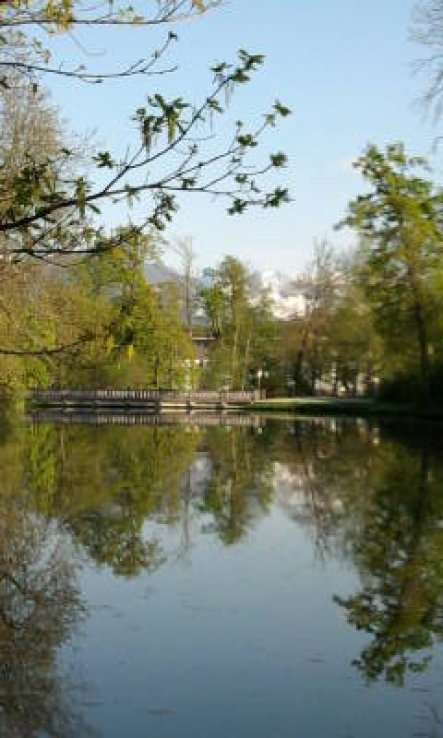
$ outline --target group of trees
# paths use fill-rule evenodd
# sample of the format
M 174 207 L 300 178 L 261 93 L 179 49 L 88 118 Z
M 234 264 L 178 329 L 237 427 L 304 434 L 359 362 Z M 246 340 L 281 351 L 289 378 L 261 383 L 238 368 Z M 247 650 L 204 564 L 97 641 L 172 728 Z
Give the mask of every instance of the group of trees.
M 209 88 L 201 99 L 165 98 L 160 87 L 163 76 L 175 73 L 167 58 L 181 22 L 209 11 L 219 4 L 218 0 L 150 0 L 141 13 L 123 3 L 87 7 L 80 2 L 19 2 L 1 4 L 0 18 L 0 385 L 7 390 L 37 383 L 95 381 L 119 382 L 143 380 L 144 384 L 175 384 L 192 351 L 178 316 L 178 297 L 172 293 L 160 295 L 142 277 L 142 258 L 133 264 L 134 249 L 151 249 L 179 206 L 179 197 L 207 195 L 227 202 L 227 211 L 234 216 L 253 206 L 273 208 L 288 200 L 288 192 L 266 176 L 285 165 L 285 155 L 277 152 L 261 160 L 256 148 L 262 137 L 290 112 L 278 100 L 258 123 L 237 121 L 230 135 L 217 136 L 216 120 L 222 116 L 236 89 L 247 83 L 263 63 L 262 55 L 240 50 L 234 62 L 222 61 L 210 69 Z M 46 89 L 54 77 L 66 84 L 87 85 L 124 84 L 141 75 L 156 81 L 153 92 L 131 116 L 131 130 L 136 122 L 138 138 L 129 133 L 121 151 L 99 149 L 92 138 L 85 139 L 68 131 Z M 129 61 L 120 68 L 92 68 L 88 55 L 80 65 L 58 58 L 53 40 L 56 35 L 81 34 L 83 29 L 134 28 L 166 34 L 145 59 Z M 100 209 L 118 204 L 127 206 L 128 215 L 118 227 L 107 228 Z
M 252 289 L 252 276 L 245 265 L 229 256 L 207 274 L 197 290 L 192 275 L 193 250 L 183 242 L 178 246 L 184 273 L 180 284 L 154 288 L 144 277 L 144 264 L 158 248 L 158 235 L 172 218 L 182 196 L 207 194 L 227 201 L 229 214 L 241 213 L 252 206 L 275 207 L 289 199 L 283 188 L 266 189 L 264 175 L 285 165 L 286 155 L 276 151 L 264 162 L 250 163 L 260 138 L 290 111 L 277 100 L 256 128 L 238 120 L 229 143 L 204 133 L 223 112 L 233 91 L 245 84 L 262 64 L 262 56 L 241 50 L 235 63 L 222 62 L 211 68 L 212 85 L 202 100 L 166 99 L 161 93 L 161 75 L 172 73 L 165 62 L 179 23 L 219 4 L 194 0 L 152 0 L 144 16 L 121 5 L 87 8 L 73 0 L 67 2 L 3 3 L 0 16 L 0 386 L 7 391 L 35 384 L 82 384 L 231 387 L 264 386 L 274 392 L 370 392 L 380 379 L 393 390 L 411 392 L 428 404 L 439 389 L 443 322 L 441 257 L 442 191 L 432 183 L 425 160 L 409 156 L 399 143 L 382 150 L 370 145 L 356 163 L 370 190 L 350 203 L 342 224 L 356 230 L 358 245 L 353 256 L 339 259 L 327 244 L 320 244 L 307 271 L 294 282 L 294 290 L 303 297 L 304 310 L 284 322 L 275 320 L 267 294 Z M 96 149 L 95 143 L 68 132 L 45 89 L 52 77 L 96 86 L 141 75 L 155 77 L 158 89 L 135 113 L 140 138 L 122 153 Z M 147 58 L 118 69 L 92 69 L 56 60 L 51 48 L 53 33 L 77 32 L 86 27 L 165 27 L 165 39 Z M 431 51 L 426 64 L 431 78 L 427 99 L 439 112 L 442 72 L 441 0 L 428 0 L 417 16 L 416 35 Z M 190 335 L 197 301 L 212 341 L 205 367 L 197 375 Z M 111 230 L 102 225 L 100 207 L 114 203 L 143 203 L 143 218 L 134 216 Z
M 224 258 L 217 268 L 206 272 L 207 284 L 201 291 L 201 301 L 214 341 L 209 354 L 207 367 L 202 379 L 208 386 L 219 387 L 227 386 L 243 389 L 257 383 L 261 370 L 273 348 L 273 342 L 276 337 L 276 323 L 272 315 L 271 305 L 265 290 L 253 290 L 252 276 L 244 264 L 230 255 Z
M 350 203 L 348 213 L 344 223 L 356 229 L 361 239 L 358 270 L 374 319 L 374 325 L 382 340 L 384 352 L 384 367 L 394 380 L 402 376 L 415 382 L 424 402 L 429 403 L 436 390 L 437 375 L 442 365 L 441 342 L 442 333 L 443 223 L 442 215 L 443 191 L 433 183 L 426 171 L 427 164 L 424 159 L 408 156 L 402 145 L 391 145 L 383 152 L 371 145 L 356 164 L 370 185 L 370 192 Z
M 357 236 L 357 247 L 345 257 L 337 256 L 325 243 L 317 246 L 313 262 L 305 274 L 296 281 L 305 301 L 305 310 L 285 326 L 287 362 L 296 390 L 314 391 L 320 387 L 336 393 L 340 388 L 348 393 L 371 391 L 379 382 L 383 391 L 393 397 L 418 400 L 427 405 L 441 395 L 443 320 L 443 191 L 431 179 L 428 164 L 423 158 L 408 156 L 402 144 L 392 144 L 381 150 L 372 144 L 355 163 L 368 185 L 368 191 L 349 203 L 347 214 L 340 225 L 352 228 Z
M 443 326 L 442 191 L 431 181 L 425 160 L 408 156 L 401 144 L 395 144 L 382 151 L 370 145 L 356 164 L 369 184 L 368 192 L 352 201 L 341 225 L 353 228 L 358 235 L 358 247 L 344 258 L 324 242 L 317 244 L 312 261 L 303 274 L 293 281 L 293 291 L 300 296 L 304 308 L 287 320 L 276 320 L 268 293 L 254 282 L 254 273 L 236 258 L 227 255 L 215 268 L 206 270 L 200 280 L 195 279 L 192 247 L 184 241 L 177 247 L 182 263 L 182 274 L 176 281 L 153 286 L 145 277 L 146 263 L 158 256 L 158 237 L 131 225 L 122 226 L 109 236 L 102 235 L 102 251 L 87 258 L 64 254 L 62 261 L 31 258 L 3 260 L 0 276 L 0 334 L 6 349 L 0 349 L 0 381 L 3 387 L 12 390 L 32 385 L 94 386 L 231 387 L 241 388 L 262 386 L 275 393 L 341 393 L 371 392 L 378 384 L 401 397 L 412 396 L 428 403 L 442 391 L 439 375 L 443 360 L 441 351 Z M 204 367 L 197 367 L 191 334 L 201 331 L 211 339 Z M 41 143 L 47 150 L 51 116 L 47 108 L 48 117 Z M 11 99 L 11 121 L 23 113 Z M 27 113 L 29 128 L 37 121 L 30 109 Z M 38 98 L 31 101 L 38 111 L 42 99 Z
M 363 296 L 361 287 L 354 278 L 353 268 L 349 260 L 340 255 L 327 242 L 319 242 L 315 246 L 313 259 L 304 272 L 294 282 L 294 290 L 302 297 L 301 309 L 281 325 L 280 378 L 291 392 L 309 394 L 320 392 L 335 394 L 343 392 L 349 395 L 362 391 L 370 390 L 377 370 L 378 342 L 373 330 L 370 312 Z
M 152 240 L 134 229 L 127 228 L 120 232 L 124 244 L 114 247 L 108 254 L 72 263 L 68 269 L 54 264 L 50 266 L 33 261 L 20 266 L 16 279 L 1 282 L 1 303 L 5 317 L 0 322 L 0 327 L 4 340 L 19 348 L 9 349 L 0 358 L 0 380 L 4 390 L 15 391 L 34 385 L 83 386 L 173 386 L 182 382 L 187 360 L 193 356 L 193 347 L 181 320 L 179 296 L 166 286 L 156 289 L 144 278 L 145 260 L 152 251 Z
M 294 281 L 293 290 L 301 296 L 304 307 L 288 321 L 268 323 L 273 328 L 264 330 L 255 315 L 251 325 L 268 336 L 263 349 L 257 353 L 258 365 L 265 367 L 264 385 L 274 392 L 314 393 L 319 391 L 350 394 L 374 392 L 377 387 L 388 397 L 419 402 L 428 409 L 442 396 L 443 344 L 443 225 L 442 214 L 443 190 L 434 180 L 425 158 L 408 155 L 402 143 L 394 143 L 383 149 L 370 144 L 355 163 L 367 186 L 367 192 L 351 201 L 340 226 L 354 229 L 356 246 L 345 258 L 325 243 L 318 244 L 306 272 Z M 429 79 L 424 100 L 438 116 L 441 111 L 443 68 L 442 0 L 428 0 L 417 6 L 414 30 L 416 39 L 423 44 L 427 54 L 421 63 Z M 219 340 L 217 349 L 221 355 L 236 357 L 236 342 L 225 328 L 225 341 Z M 218 316 L 229 292 L 220 288 L 209 295 L 213 301 L 210 311 Z M 247 356 L 250 343 L 248 330 L 244 328 L 243 353 Z M 234 375 L 237 383 L 245 381 L 228 369 L 225 374 Z

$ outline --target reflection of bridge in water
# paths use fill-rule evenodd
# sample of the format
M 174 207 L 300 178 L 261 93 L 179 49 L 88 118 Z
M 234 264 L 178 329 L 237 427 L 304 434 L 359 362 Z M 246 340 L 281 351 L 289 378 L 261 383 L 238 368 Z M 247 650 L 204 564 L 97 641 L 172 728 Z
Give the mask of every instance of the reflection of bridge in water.
M 59 424 L 82 424 L 99 426 L 112 425 L 135 426 L 164 426 L 181 425 L 190 427 L 195 426 L 249 427 L 256 428 L 262 427 L 264 421 L 259 416 L 251 414 L 240 415 L 228 412 L 213 413 L 195 412 L 168 412 L 156 414 L 146 413 L 116 412 L 112 413 L 104 412 L 88 412 L 64 411 L 56 410 L 37 410 L 28 414 L 27 419 L 33 422 L 49 422 Z

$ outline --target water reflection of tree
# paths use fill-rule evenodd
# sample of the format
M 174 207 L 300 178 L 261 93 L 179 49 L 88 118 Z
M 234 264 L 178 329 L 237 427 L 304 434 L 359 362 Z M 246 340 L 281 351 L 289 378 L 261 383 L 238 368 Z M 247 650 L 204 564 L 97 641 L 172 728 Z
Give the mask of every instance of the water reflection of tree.
M 0 493 L 0 736 L 11 738 L 26 738 L 40 734 L 59 738 L 92 735 L 74 708 L 76 696 L 75 684 L 68 684 L 57 664 L 57 657 L 60 646 L 68 640 L 83 611 L 82 603 L 76 584 L 76 576 L 66 538 L 57 526 L 36 513 L 22 484 L 20 457 L 23 447 L 19 438 L 13 438 L 0 446 L 0 463 L 2 470 Z
M 422 671 L 430 660 L 432 646 L 443 638 L 443 471 L 440 460 L 431 454 L 424 439 L 419 450 L 397 444 L 389 444 L 380 455 L 380 467 L 369 492 L 371 500 L 362 508 L 361 529 L 353 544 L 353 554 L 361 572 L 363 584 L 361 591 L 350 597 L 335 599 L 345 610 L 350 623 L 370 634 L 370 641 L 355 663 L 367 679 L 372 680 L 384 675 L 386 679 L 399 685 L 403 683 L 407 671 Z
M 113 427 L 102 429 L 42 425 L 30 429 L 31 443 L 39 449 L 30 454 L 29 477 L 32 482 L 38 505 L 43 505 L 46 513 L 64 521 L 75 538 L 98 564 L 108 564 L 117 575 L 135 576 L 143 570 L 152 571 L 165 559 L 157 537 L 145 533 L 143 524 L 147 521 L 174 523 L 180 518 L 181 505 L 181 480 L 192 459 L 198 434 L 178 428 L 137 427 L 124 429 Z M 44 454 L 39 448 L 43 444 Z
M 199 507 L 201 512 L 212 516 L 212 521 L 206 529 L 214 530 L 225 544 L 231 544 L 240 540 L 260 517 L 268 510 L 273 497 L 273 487 L 272 462 L 266 451 L 265 440 L 248 428 L 212 428 L 204 437 L 212 462 L 212 474 L 205 489 Z
M 393 427 L 381 430 L 359 422 L 319 421 L 294 425 L 291 440 L 287 434 L 276 435 L 274 455 L 292 474 L 293 483 L 298 489 L 298 504 L 286 505 L 287 510 L 298 522 L 311 527 L 317 548 L 325 555 L 333 551 L 353 560 L 359 571 L 362 583 L 361 590 L 352 596 L 334 598 L 346 613 L 349 623 L 371 637 L 355 663 L 366 679 L 373 680 L 383 676 L 393 683 L 402 684 L 407 671 L 420 671 L 428 665 L 433 645 L 443 637 L 443 463 L 428 435 L 422 427 L 400 437 Z
M 433 643 L 443 635 L 442 593 L 443 589 L 443 465 L 422 434 L 419 450 L 414 442 L 362 422 L 322 419 L 266 428 L 261 435 L 248 428 L 187 429 L 170 427 L 106 428 L 31 426 L 26 433 L 25 487 L 30 505 L 38 517 L 63 523 L 96 563 L 109 565 L 115 573 L 126 576 L 154 570 L 166 558 L 155 532 L 160 524 L 168 524 L 182 532 L 176 555 L 183 555 L 191 543 L 193 525 L 216 534 L 225 545 L 240 541 L 268 511 L 274 493 L 276 463 L 290 476 L 287 489 L 277 490 L 278 500 L 288 515 L 311 530 L 317 551 L 353 559 L 361 575 L 361 590 L 351 597 L 337 599 L 352 625 L 369 633 L 370 639 L 355 664 L 369 680 L 382 676 L 400 684 L 407 670 L 424 669 Z M 208 462 L 198 482 L 191 467 L 199 453 Z
M 147 537 L 145 522 L 165 523 L 182 528 L 179 554 L 183 556 L 191 541 L 191 520 L 194 513 L 209 515 L 212 521 L 205 520 L 206 529 L 216 530 L 223 542 L 231 543 L 240 539 L 268 505 L 272 494 L 271 463 L 267 454 L 261 452 L 266 444 L 265 439 L 247 428 L 215 428 L 207 431 L 178 427 L 93 428 L 73 426 L 34 425 L 30 427 L 28 435 L 27 475 L 39 512 L 65 522 L 76 538 L 96 562 L 109 565 L 115 573 L 127 576 L 137 575 L 142 570 L 152 571 L 165 559 L 153 525 Z M 192 490 L 193 476 L 190 470 L 198 448 L 210 458 L 209 475 Z
M 355 504 L 348 504 L 353 500 L 359 500 L 361 490 L 369 476 L 374 452 L 374 429 L 366 424 L 325 418 L 297 421 L 290 426 L 277 428 L 273 440 L 273 457 L 277 466 L 276 471 L 283 470 L 285 479 L 276 479 L 279 489 L 279 502 L 288 516 L 310 529 L 316 551 L 320 557 L 325 558 L 330 555 L 347 556 L 348 528 L 351 532 L 356 525 L 353 515 Z
M 422 428 L 412 427 L 409 433 L 394 426 L 382 428 L 359 421 L 318 420 L 294 422 L 288 429 L 277 429 L 272 440 L 272 454 L 277 472 L 278 501 L 288 515 L 311 531 L 317 551 L 325 557 L 331 554 L 352 559 L 359 571 L 362 584 L 361 590 L 351 597 L 335 597 L 353 626 L 369 634 L 370 640 L 354 663 L 369 680 L 382 677 L 401 685 L 407 672 L 425 669 L 433 647 L 443 636 L 443 464 L 431 436 Z

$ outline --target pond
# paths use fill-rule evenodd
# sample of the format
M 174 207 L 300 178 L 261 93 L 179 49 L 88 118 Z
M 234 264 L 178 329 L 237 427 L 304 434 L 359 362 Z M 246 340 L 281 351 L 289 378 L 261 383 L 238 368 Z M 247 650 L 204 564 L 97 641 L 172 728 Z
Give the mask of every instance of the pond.
M 212 426 L 197 423 L 145 425 L 139 417 L 133 426 L 39 421 L 0 426 L 0 736 L 11 738 L 45 737 L 166 738 L 392 738 L 396 736 L 443 736 L 443 454 L 442 427 L 327 418 L 278 421 L 260 418 Z

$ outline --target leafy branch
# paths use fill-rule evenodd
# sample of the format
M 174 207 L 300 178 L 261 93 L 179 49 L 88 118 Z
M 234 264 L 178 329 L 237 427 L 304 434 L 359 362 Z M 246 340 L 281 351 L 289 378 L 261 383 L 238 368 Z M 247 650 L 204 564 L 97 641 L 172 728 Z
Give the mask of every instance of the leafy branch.
M 290 199 L 287 190 L 281 186 L 269 191 L 263 188 L 262 179 L 270 170 L 285 167 L 287 157 L 281 152 L 273 153 L 265 165 L 252 167 L 248 164 L 249 155 L 257 146 L 264 133 L 291 112 L 279 100 L 265 116 L 262 124 L 253 131 L 246 131 L 243 122 L 238 121 L 231 142 L 214 153 L 205 148 L 212 139 L 195 135 L 217 115 L 224 114 L 222 100 L 238 86 L 248 82 L 252 74 L 263 64 L 263 57 L 240 50 L 237 65 L 220 64 L 212 68 L 214 83 L 211 93 L 196 107 L 180 98 L 168 100 L 158 93 L 147 98 L 147 105 L 137 110 L 134 118 L 139 130 L 140 144 L 120 162 L 108 151 L 97 152 L 92 159 L 96 169 L 110 174 L 103 185 L 96 187 L 84 177 L 59 181 L 53 176 L 58 162 L 51 158 L 37 163 L 30 158 L 13 180 L 3 187 L 0 178 L 0 234 L 20 234 L 19 243 L 11 244 L 11 254 L 33 253 L 32 245 L 37 238 L 45 253 L 60 252 L 52 243 L 54 235 L 61 236 L 61 228 L 57 229 L 57 218 L 69 216 L 71 228 L 75 224 L 91 241 L 92 230 L 86 226 L 88 214 L 98 214 L 103 201 L 125 201 L 130 205 L 144 195 L 149 195 L 149 213 L 145 220 L 148 225 L 162 231 L 178 208 L 177 193 L 201 193 L 229 199 L 228 210 L 230 214 L 242 213 L 251 206 L 276 207 Z M 156 178 L 152 167 L 161 161 L 161 175 Z M 73 153 L 64 147 L 58 154 L 68 159 Z M 95 248 L 90 242 L 85 250 L 94 252 Z M 24 234 L 32 246 L 22 244 Z

